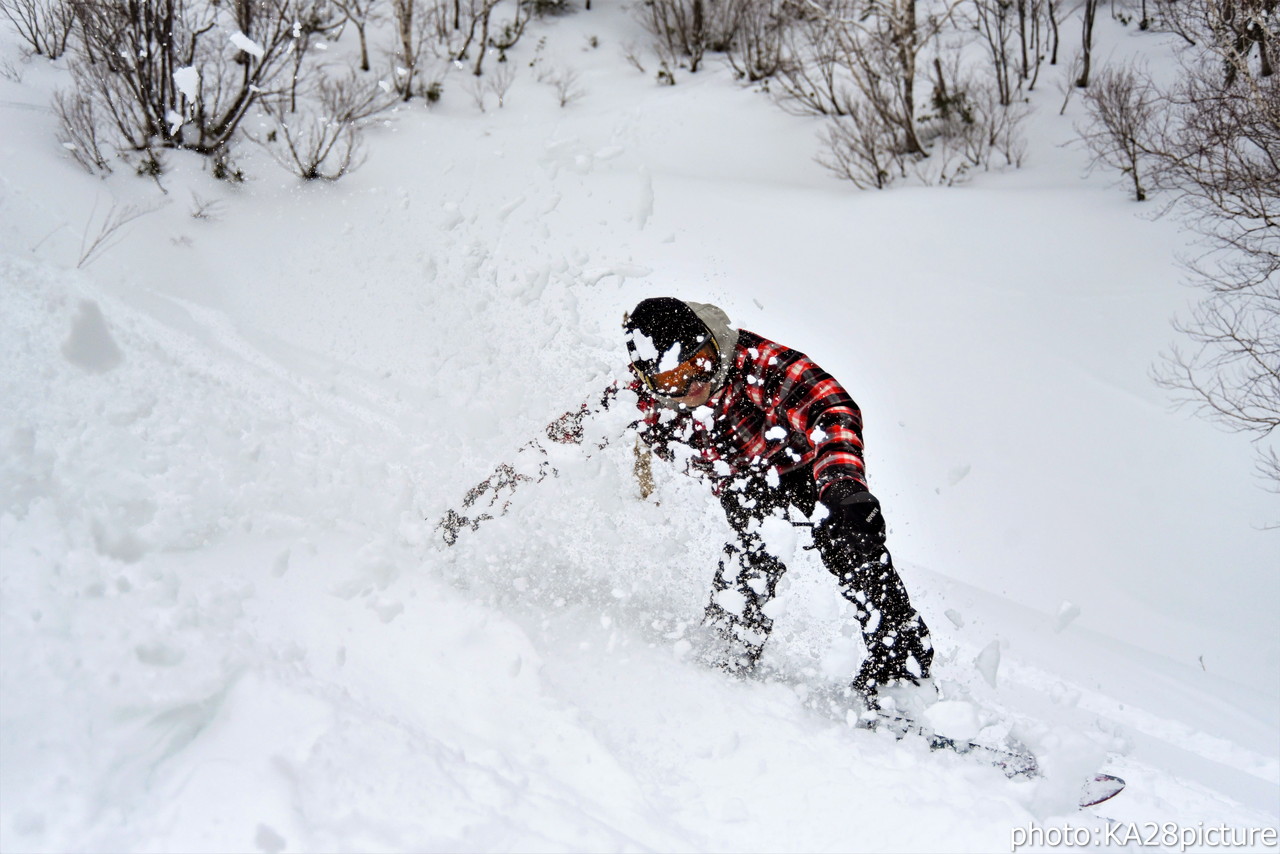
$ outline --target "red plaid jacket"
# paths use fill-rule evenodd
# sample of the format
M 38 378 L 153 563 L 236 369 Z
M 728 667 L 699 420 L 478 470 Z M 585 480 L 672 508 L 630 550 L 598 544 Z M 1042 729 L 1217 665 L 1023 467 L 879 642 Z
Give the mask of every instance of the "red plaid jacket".
M 671 458 L 670 443 L 676 442 L 690 446 L 702 454 L 698 466 L 718 481 L 749 471 L 763 471 L 772 465 L 782 474 L 812 462 L 818 497 L 831 483 L 851 479 L 866 488 L 861 412 L 843 386 L 803 354 L 742 329 L 735 350 L 735 361 L 724 386 L 711 396 L 704 409 L 679 412 L 661 407 L 637 382 L 630 387 L 640 393 L 639 407 L 644 414 L 642 436 L 662 456 Z

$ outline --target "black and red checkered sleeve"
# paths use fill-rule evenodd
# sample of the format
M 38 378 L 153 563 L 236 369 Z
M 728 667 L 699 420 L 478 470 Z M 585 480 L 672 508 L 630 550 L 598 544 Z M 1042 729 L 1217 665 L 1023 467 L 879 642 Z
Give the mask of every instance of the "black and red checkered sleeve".
M 863 449 L 861 412 L 854 400 L 834 378 L 803 354 L 764 339 L 748 350 L 747 393 L 764 409 L 773 411 L 794 430 L 807 436 L 815 449 L 814 476 L 819 495 L 831 484 L 844 480 L 854 480 L 865 489 L 867 485 Z

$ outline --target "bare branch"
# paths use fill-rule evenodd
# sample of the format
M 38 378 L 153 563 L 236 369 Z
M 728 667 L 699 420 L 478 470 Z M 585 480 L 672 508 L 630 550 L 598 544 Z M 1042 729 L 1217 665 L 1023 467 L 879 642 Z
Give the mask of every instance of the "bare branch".
M 83 228 L 77 269 L 83 268 L 120 242 L 126 233 L 125 226 L 139 218 L 153 212 L 163 205 L 149 206 L 127 205 L 121 206 L 113 201 L 109 209 L 100 221 L 97 217 L 98 205 L 96 201 Z

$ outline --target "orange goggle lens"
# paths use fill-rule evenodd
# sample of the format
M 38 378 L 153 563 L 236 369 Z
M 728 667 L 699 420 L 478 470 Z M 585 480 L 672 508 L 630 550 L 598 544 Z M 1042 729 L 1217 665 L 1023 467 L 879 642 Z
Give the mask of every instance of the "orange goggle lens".
M 686 396 L 693 383 L 707 381 L 715 375 L 717 353 L 714 343 L 709 340 L 694 356 L 670 370 L 650 375 L 646 375 L 637 370 L 644 382 L 653 393 L 667 397 L 677 398 Z

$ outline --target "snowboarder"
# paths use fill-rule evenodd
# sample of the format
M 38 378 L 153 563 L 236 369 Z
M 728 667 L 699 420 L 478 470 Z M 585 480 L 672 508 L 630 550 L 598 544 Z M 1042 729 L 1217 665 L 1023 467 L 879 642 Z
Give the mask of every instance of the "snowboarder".
M 825 567 L 833 574 L 860 621 L 868 655 L 851 685 L 873 705 L 877 692 L 894 685 L 916 685 L 929 676 L 933 652 L 927 627 L 913 608 L 887 551 L 885 523 L 878 500 L 868 491 L 864 462 L 861 411 L 842 385 L 803 354 L 744 329 L 734 329 L 723 311 L 714 306 L 663 297 L 643 300 L 623 321 L 642 418 L 634 423 L 644 441 L 661 459 L 674 460 L 672 444 L 682 444 L 698 452 L 690 462 L 711 480 L 737 540 L 727 544 L 715 575 L 704 622 L 721 642 L 714 663 L 733 673 L 754 669 L 773 624 L 764 610 L 786 568 L 761 537 L 761 522 L 769 516 L 797 511 L 807 519 L 817 519 L 812 537 Z

